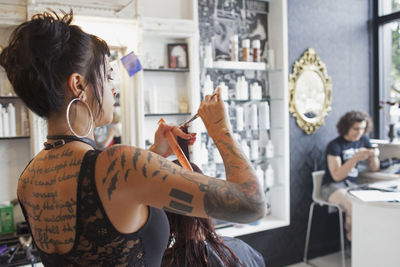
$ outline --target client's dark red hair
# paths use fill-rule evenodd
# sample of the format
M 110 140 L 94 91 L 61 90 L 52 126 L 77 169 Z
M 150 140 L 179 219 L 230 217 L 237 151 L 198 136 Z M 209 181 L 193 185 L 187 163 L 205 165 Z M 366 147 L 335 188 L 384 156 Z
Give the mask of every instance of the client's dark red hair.
M 163 265 L 167 267 L 172 266 L 183 266 L 198 267 L 211 266 L 208 262 L 206 248 L 203 240 L 206 240 L 208 246 L 212 247 L 224 264 L 224 266 L 237 266 L 238 262 L 242 266 L 244 266 L 239 259 L 223 241 L 221 237 L 216 232 L 211 219 L 192 217 L 166 212 L 170 225 L 170 235 L 167 249 L 164 254 Z M 190 159 L 187 141 L 178 137 L 178 142 L 189 161 Z M 195 164 L 191 163 L 194 172 L 202 173 L 199 167 Z M 174 163 L 180 165 L 176 159 Z M 183 131 L 187 132 L 187 128 L 182 130 L 185 130 Z

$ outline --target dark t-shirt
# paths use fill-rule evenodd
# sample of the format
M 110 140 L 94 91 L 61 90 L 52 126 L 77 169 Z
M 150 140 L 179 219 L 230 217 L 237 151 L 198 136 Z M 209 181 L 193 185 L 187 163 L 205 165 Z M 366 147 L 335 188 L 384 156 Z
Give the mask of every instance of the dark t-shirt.
M 362 136 L 359 140 L 354 142 L 348 141 L 341 136 L 339 136 L 330 142 L 327 147 L 326 153 L 326 157 L 329 155 L 336 156 L 340 156 L 342 164 L 351 158 L 358 152 L 360 148 L 372 148 L 369 138 L 366 136 Z M 356 165 L 349 173 L 345 180 L 349 180 L 352 182 L 356 182 L 359 173 L 358 166 L 360 164 L 356 164 Z M 323 181 L 323 184 L 326 184 L 335 182 L 332 177 L 328 168 L 328 163 L 326 166 L 325 173 Z

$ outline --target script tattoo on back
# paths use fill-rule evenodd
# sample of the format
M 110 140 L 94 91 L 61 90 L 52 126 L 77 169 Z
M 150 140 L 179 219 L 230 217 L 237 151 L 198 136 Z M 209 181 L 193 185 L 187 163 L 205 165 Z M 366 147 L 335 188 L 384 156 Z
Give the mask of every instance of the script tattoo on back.
M 52 150 L 38 155 L 26 169 L 20 178 L 19 185 L 18 195 L 29 221 L 34 238 L 39 247 L 45 250 L 54 248 L 60 246 L 70 246 L 74 243 L 76 223 L 76 191 L 71 193 L 70 197 L 65 198 L 65 190 L 63 190 L 65 183 L 73 183 L 77 188 L 77 180 L 82 159 L 76 156 L 73 150 L 66 148 L 62 150 Z

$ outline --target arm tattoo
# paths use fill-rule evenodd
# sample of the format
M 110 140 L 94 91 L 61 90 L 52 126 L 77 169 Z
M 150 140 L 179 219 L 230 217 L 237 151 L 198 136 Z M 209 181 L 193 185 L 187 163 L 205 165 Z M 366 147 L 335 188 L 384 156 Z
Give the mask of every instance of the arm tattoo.
M 135 153 L 133 157 L 133 165 L 135 170 L 137 170 L 137 163 L 138 159 L 141 154 L 141 150 L 140 149 L 136 149 Z
M 142 168 L 142 173 L 145 178 L 147 178 L 146 168 L 146 164 L 144 164 Z
M 117 159 L 114 159 L 111 163 L 107 170 L 107 171 L 106 175 L 110 174 L 114 169 L 114 168 L 116 164 Z
M 200 191 L 205 193 L 203 201 L 205 213 L 211 217 L 228 221 L 243 222 L 248 222 L 259 218 L 259 216 L 255 210 L 263 210 L 264 206 L 263 195 L 259 193 L 259 189 L 256 181 L 248 181 L 244 183 L 238 184 L 212 179 L 208 180 L 206 184 L 202 182 L 198 179 L 198 174 L 182 169 L 178 171 L 181 177 L 197 185 Z M 189 193 L 185 192 L 183 193 L 187 194 Z
M 207 215 L 213 217 L 228 221 L 247 222 L 258 218 L 258 215 L 253 212 L 264 205 L 263 198 L 258 194 L 247 194 L 257 188 L 258 188 L 256 183 L 253 182 L 240 184 L 241 190 L 233 184 L 227 184 L 221 185 L 220 181 L 209 180 L 207 185 L 200 186 L 201 191 L 205 192 L 204 199 L 204 208 Z M 245 190 L 242 190 L 244 186 Z
M 123 153 L 121 157 L 121 163 L 122 169 L 124 169 L 126 160 L 125 155 L 125 153 Z
M 111 196 L 113 192 L 116 188 L 116 184 L 118 180 L 118 176 L 119 170 L 111 179 L 110 184 L 107 190 L 108 194 L 109 201 L 110 199 L 111 201 Z
M 170 196 L 176 198 L 180 200 L 188 203 L 192 203 L 193 197 L 193 195 L 185 192 L 178 189 L 174 189 L 173 187 L 170 192 Z
M 147 160 L 149 164 L 150 162 L 152 157 L 152 153 L 148 153 L 148 155 Z
M 153 177 L 159 174 L 159 172 L 161 171 L 157 170 L 153 172 L 152 177 Z
M 174 209 L 172 210 L 177 210 L 184 213 L 184 214 L 191 213 L 193 209 L 193 207 L 184 204 L 173 200 L 171 200 L 169 204 L 169 208 Z
M 107 154 L 109 157 L 113 157 L 115 155 L 116 151 L 120 149 L 118 146 L 112 146 L 108 149 L 107 150 Z
M 130 169 L 128 169 L 125 174 L 124 176 L 124 180 L 126 183 L 128 176 L 128 175 L 130 171 Z

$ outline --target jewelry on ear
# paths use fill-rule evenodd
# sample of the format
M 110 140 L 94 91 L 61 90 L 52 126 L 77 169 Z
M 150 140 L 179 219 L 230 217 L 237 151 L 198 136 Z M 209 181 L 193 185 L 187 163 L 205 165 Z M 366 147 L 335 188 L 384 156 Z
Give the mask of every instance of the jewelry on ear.
M 66 114 L 66 118 L 68 126 L 70 130 L 76 137 L 83 138 L 88 136 L 92 129 L 94 124 L 93 115 L 91 110 L 89 106 L 86 102 L 86 96 L 82 91 L 78 96 L 77 98 L 72 99 L 69 103 L 67 107 Z M 90 126 L 88 132 L 84 135 L 78 135 L 72 128 L 72 126 L 70 122 L 69 115 L 70 108 L 73 102 L 75 102 L 76 101 L 80 101 L 85 104 L 89 112 L 90 116 Z

